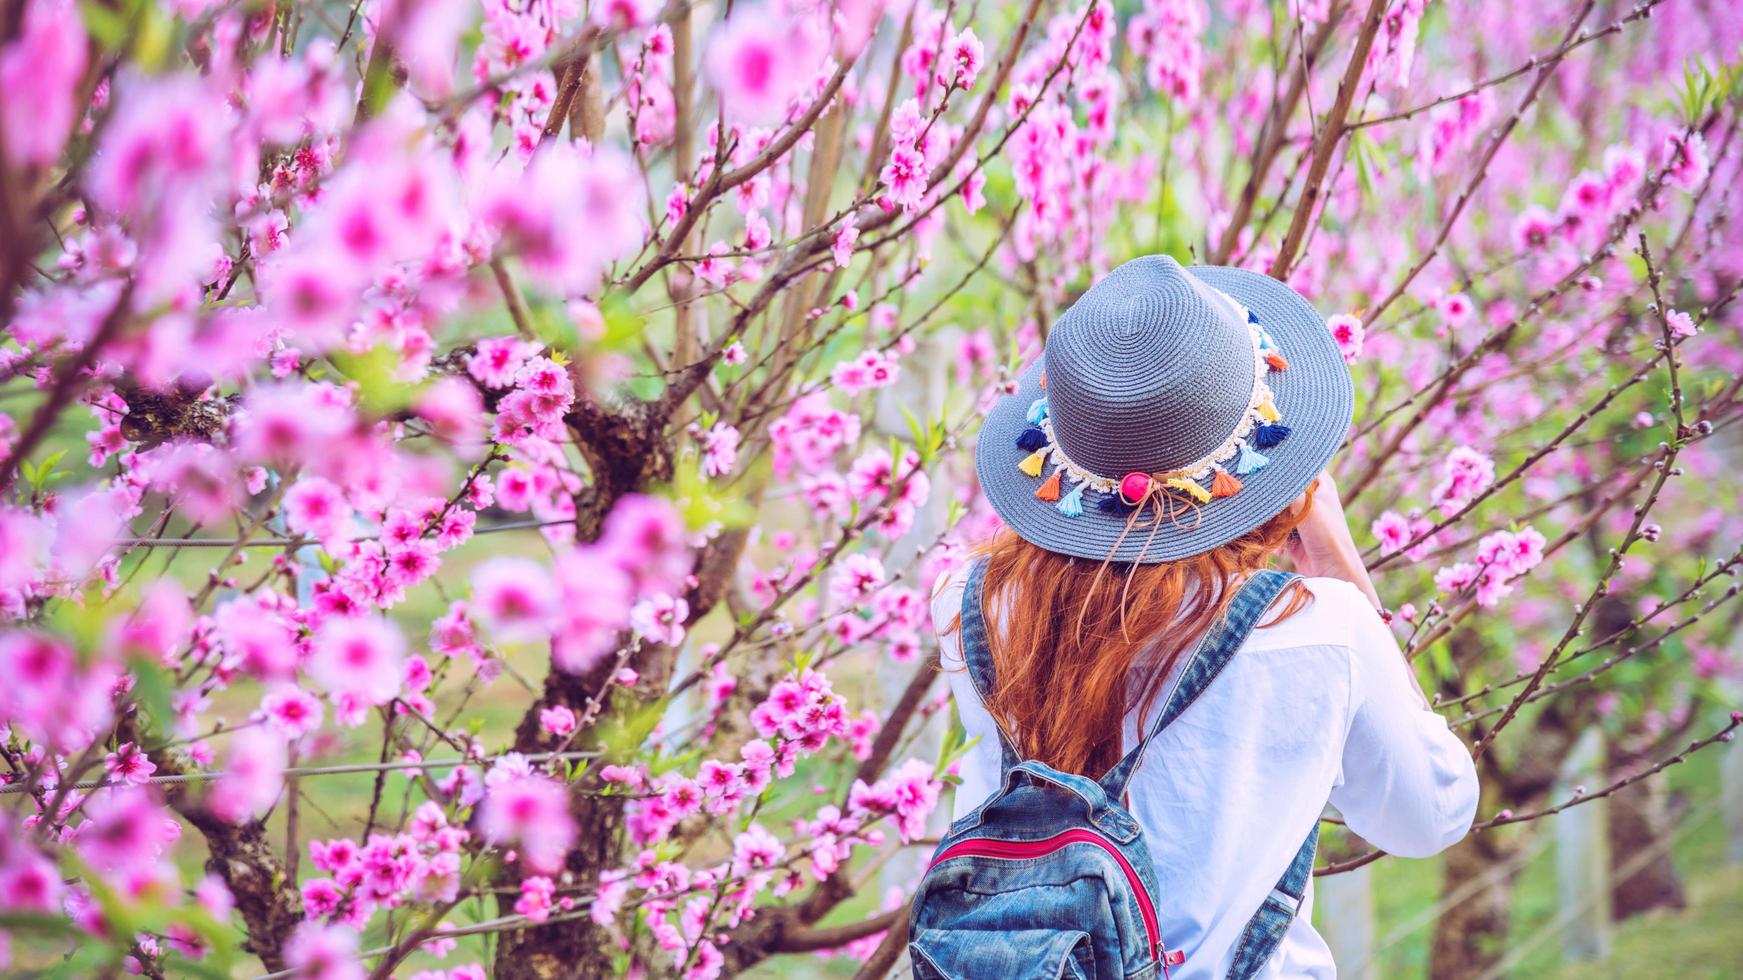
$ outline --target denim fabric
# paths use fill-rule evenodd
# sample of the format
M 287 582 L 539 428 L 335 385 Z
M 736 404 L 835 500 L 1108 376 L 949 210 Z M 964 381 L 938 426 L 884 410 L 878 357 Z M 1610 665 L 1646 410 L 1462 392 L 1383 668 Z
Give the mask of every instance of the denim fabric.
M 910 929 L 910 953 L 915 976 L 924 980 L 1118 978 L 1146 980 L 1166 975 L 1165 936 L 1152 941 L 1143 908 L 1155 906 L 1158 889 L 1140 825 L 1121 804 L 1125 786 L 1151 740 L 1186 709 L 1225 667 L 1267 608 L 1294 576 L 1264 570 L 1249 580 L 1231 602 L 1225 616 L 1199 642 L 1151 728 L 1136 747 L 1099 781 L 1059 771 L 1021 756 L 1001 731 L 1001 787 L 981 807 L 957 821 L 942 841 L 915 896 Z M 1247 926 L 1230 980 L 1245 980 L 1266 962 L 1293 918 L 1310 875 L 1317 833 L 1310 836 L 1272 895 Z M 987 647 L 983 600 L 985 561 L 970 569 L 961 615 L 963 654 L 969 677 L 985 702 L 994 690 L 994 668 Z
M 1318 831 L 1317 823 L 1283 877 L 1244 930 L 1228 975 L 1229 980 L 1246 980 L 1257 975 L 1277 948 L 1298 912 L 1311 876 L 1317 843 Z

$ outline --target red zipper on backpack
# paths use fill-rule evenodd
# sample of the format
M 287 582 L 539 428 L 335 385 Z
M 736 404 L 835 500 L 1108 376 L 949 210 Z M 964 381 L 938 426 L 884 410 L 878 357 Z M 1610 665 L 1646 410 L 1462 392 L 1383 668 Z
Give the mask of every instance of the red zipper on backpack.
M 953 844 L 935 857 L 928 869 L 948 859 L 967 856 L 1013 859 L 1041 858 L 1074 843 L 1091 843 L 1103 849 L 1113 856 L 1126 876 L 1137 901 L 1155 959 L 1162 960 L 1159 923 L 1151 898 L 1134 868 L 1119 849 L 1103 837 L 1087 830 L 1071 829 L 1041 840 L 1029 841 L 1008 841 L 989 839 L 973 839 Z M 1163 965 L 1177 965 L 1178 961 Z

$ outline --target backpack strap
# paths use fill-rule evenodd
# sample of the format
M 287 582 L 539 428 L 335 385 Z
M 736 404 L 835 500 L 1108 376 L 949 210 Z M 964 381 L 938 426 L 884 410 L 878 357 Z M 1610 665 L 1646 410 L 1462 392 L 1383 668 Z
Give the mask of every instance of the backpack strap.
M 959 632 L 963 657 L 969 677 L 984 706 L 990 706 L 995 686 L 994 666 L 988 645 L 983 600 L 985 574 L 987 561 L 983 556 L 971 564 L 961 606 Z M 1022 762 L 1022 758 L 1003 729 L 994 720 L 1001 748 L 1000 782 L 1010 771 Z
M 1127 785 L 1152 740 L 1187 709 L 1223 670 L 1247 638 L 1271 603 L 1299 576 L 1270 569 L 1263 569 L 1248 578 L 1231 601 L 1223 615 L 1201 638 L 1150 730 L 1144 734 L 1139 744 L 1098 781 L 1110 799 L 1119 800 L 1124 797 Z

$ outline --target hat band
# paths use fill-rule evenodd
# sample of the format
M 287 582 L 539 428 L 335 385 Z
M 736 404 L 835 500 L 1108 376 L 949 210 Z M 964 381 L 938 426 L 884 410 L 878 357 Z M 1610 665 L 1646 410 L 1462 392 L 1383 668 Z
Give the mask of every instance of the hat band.
M 1031 427 L 1018 436 L 1017 445 L 1033 452 L 1018 465 L 1025 474 L 1038 478 L 1050 463 L 1053 471 L 1036 491 L 1037 498 L 1056 503 L 1057 509 L 1069 516 L 1081 516 L 1085 489 L 1102 493 L 1101 509 L 1118 513 L 1130 510 L 1154 495 L 1175 490 L 1201 503 L 1237 494 L 1243 486 L 1235 476 L 1247 476 L 1266 466 L 1270 460 L 1256 450 L 1274 447 L 1289 434 L 1266 379 L 1268 372 L 1286 370 L 1287 361 L 1254 312 L 1221 290 L 1216 290 L 1242 317 L 1252 338 L 1254 379 L 1247 407 L 1226 439 L 1208 454 L 1180 468 L 1151 473 L 1135 472 L 1116 477 L 1095 472 L 1073 461 L 1056 438 L 1048 398 L 1044 395 L 1030 406 L 1028 417 Z M 1040 384 L 1045 392 L 1046 378 L 1043 370 Z

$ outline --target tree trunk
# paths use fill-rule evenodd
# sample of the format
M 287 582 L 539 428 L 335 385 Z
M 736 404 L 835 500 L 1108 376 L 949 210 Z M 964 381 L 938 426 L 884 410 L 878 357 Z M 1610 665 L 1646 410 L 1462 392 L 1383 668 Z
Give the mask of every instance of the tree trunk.
M 1652 861 L 1623 878 L 1621 868 L 1644 849 L 1664 846 L 1675 827 L 1669 796 L 1660 779 L 1650 779 L 1624 789 L 1610 797 L 1610 840 L 1613 872 L 1612 899 L 1613 917 L 1617 921 L 1658 908 L 1681 910 L 1687 905 L 1683 885 L 1668 854 L 1663 860 Z
M 500 980 L 558 980 L 564 978 L 615 976 L 618 972 L 613 961 L 617 951 L 612 937 L 586 918 L 541 925 L 502 933 L 496 953 L 494 976 Z M 601 870 L 617 866 L 623 815 L 620 801 L 608 798 L 579 798 L 571 809 L 577 824 L 575 843 L 568 854 L 567 867 L 578 882 L 593 886 Z M 503 895 L 498 899 L 502 914 L 512 914 L 516 895 Z
M 1446 852 L 1441 895 L 1462 894 L 1469 887 L 1473 892 L 1447 909 L 1438 920 L 1433 938 L 1430 980 L 1467 980 L 1481 975 L 1498 964 L 1504 952 L 1510 920 L 1510 904 L 1517 868 L 1479 886 L 1478 881 L 1494 874 L 1494 869 L 1512 862 L 1524 842 L 1515 834 L 1483 832 L 1472 834 Z
M 581 541 L 597 540 L 613 507 L 622 497 L 672 477 L 674 449 L 665 432 L 665 419 L 647 403 L 634 401 L 611 408 L 585 397 L 577 402 L 566 419 L 588 463 L 589 483 L 576 498 L 576 534 Z M 494 975 L 501 980 L 543 980 L 614 975 L 616 947 L 611 936 L 584 917 L 503 932 L 496 951 Z M 541 727 L 540 712 L 556 704 L 568 707 L 583 718 L 606 719 L 615 690 L 628 699 L 658 697 L 669 679 L 675 651 L 660 645 L 647 645 L 630 664 L 643 676 L 632 694 L 611 683 L 618 664 L 612 657 L 579 676 L 552 669 L 545 680 L 541 695 L 524 714 L 516 731 L 515 752 L 530 753 L 552 750 L 558 741 Z M 569 801 L 577 833 L 564 865 L 571 882 L 589 896 L 604 870 L 619 866 L 624 817 L 622 799 L 575 795 Z M 509 865 L 498 875 L 498 885 L 515 885 L 522 876 L 518 868 Z M 502 914 L 512 914 L 516 895 L 505 891 L 497 900 Z M 595 712 L 588 709 L 595 696 L 606 700 Z

